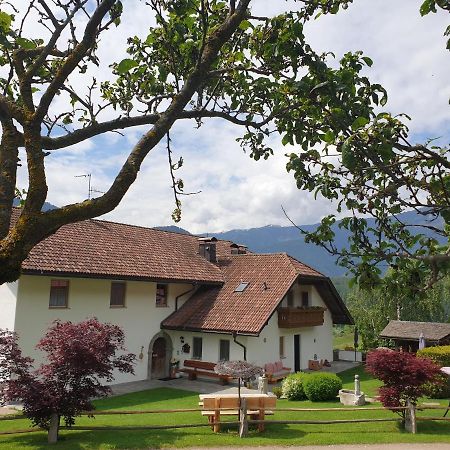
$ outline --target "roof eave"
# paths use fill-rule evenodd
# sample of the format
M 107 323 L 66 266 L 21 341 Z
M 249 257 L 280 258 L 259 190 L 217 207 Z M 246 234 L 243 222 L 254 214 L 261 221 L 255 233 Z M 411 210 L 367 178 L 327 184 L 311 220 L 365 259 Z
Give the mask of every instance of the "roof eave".
M 162 329 L 178 331 L 183 331 L 196 332 L 216 334 L 227 334 L 232 335 L 234 334 L 242 336 L 258 337 L 260 332 L 253 332 L 238 330 L 213 329 L 206 329 L 199 327 L 177 326 L 163 325 L 165 324 L 161 323 L 161 327 Z
M 351 325 L 355 324 L 354 320 L 345 304 L 337 290 L 329 277 L 321 276 L 309 276 L 299 275 L 296 280 L 309 281 L 317 281 L 325 283 L 325 287 L 329 289 L 332 299 L 340 309 L 340 314 L 334 313 L 329 309 L 332 316 L 333 324 Z
M 220 286 L 224 284 L 223 280 L 211 280 L 193 279 L 171 278 L 146 277 L 144 276 L 133 276 L 121 274 L 83 273 L 85 272 L 57 271 L 30 269 L 22 269 L 22 275 L 39 276 L 48 276 L 61 277 L 82 278 L 99 279 L 112 280 L 136 281 L 149 282 L 174 283 L 198 284 Z
M 391 339 L 402 340 L 406 341 L 417 342 L 419 341 L 419 337 L 414 337 L 416 338 L 410 337 L 399 336 L 385 335 L 381 335 L 380 333 L 379 337 L 382 339 Z M 424 337 L 425 341 L 431 343 L 438 343 L 449 338 L 450 338 L 450 334 L 445 336 L 437 338 L 430 338 Z

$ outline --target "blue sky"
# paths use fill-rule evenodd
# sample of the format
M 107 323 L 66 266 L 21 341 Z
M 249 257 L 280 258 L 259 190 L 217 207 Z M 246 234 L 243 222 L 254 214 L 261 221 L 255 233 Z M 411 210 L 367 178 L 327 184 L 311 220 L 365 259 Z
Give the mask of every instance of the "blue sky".
M 446 51 L 443 33 L 448 23 L 444 13 L 421 18 L 419 14 L 420 1 L 410 0 L 355 0 L 348 10 L 333 16 L 320 18 L 307 26 L 306 33 L 315 50 L 333 51 L 338 58 L 346 51 L 362 50 L 374 60 L 374 66 L 366 72 L 372 81 L 380 83 L 388 89 L 389 99 L 386 109 L 395 113 L 406 112 L 414 118 L 411 123 L 412 141 L 419 141 L 429 137 L 443 136 L 443 142 L 450 142 L 450 76 L 450 53 Z M 322 199 L 315 201 L 311 195 L 297 190 L 292 176 L 286 172 L 284 154 L 296 149 L 283 147 L 278 141 L 274 141 L 275 155 L 268 160 L 255 162 L 243 153 L 235 139 L 242 131 L 215 118 L 206 122 L 198 131 L 194 122 L 184 121 L 176 124 L 171 133 L 174 158 L 182 155 L 186 163 L 178 174 L 184 179 L 187 191 L 201 191 L 201 193 L 183 199 L 183 219 L 179 225 L 193 232 L 214 232 L 236 228 L 248 228 L 272 224 L 289 225 L 281 210 L 281 204 L 286 208 L 293 220 L 300 224 L 315 223 L 324 215 L 334 212 L 336 206 Z M 110 134 L 53 154 L 46 158 L 50 191 L 47 199 L 56 206 L 83 200 L 87 192 L 87 180 L 74 176 L 85 173 L 92 173 L 92 187 L 101 191 L 106 190 L 132 147 L 146 128 L 128 130 L 123 137 L 117 134 Z M 146 226 L 172 225 L 171 214 L 174 206 L 166 154 L 163 143 L 152 151 L 144 163 L 138 179 L 117 209 L 104 218 Z M 126 37 L 134 34 L 145 36 L 152 18 L 143 3 L 137 0 L 127 0 L 120 33 L 113 31 L 101 43 L 99 53 L 105 65 L 93 73 L 100 80 L 110 77 L 108 64 L 125 58 Z M 296 2 L 254 0 L 254 14 L 269 14 L 296 7 Z M 82 91 L 86 84 L 80 76 L 73 79 L 75 86 Z M 26 187 L 26 173 L 23 168 L 19 177 L 19 184 Z M 55 108 L 63 108 L 65 99 L 61 98 Z M 28 4 L 26 0 L 18 0 L 16 4 Z

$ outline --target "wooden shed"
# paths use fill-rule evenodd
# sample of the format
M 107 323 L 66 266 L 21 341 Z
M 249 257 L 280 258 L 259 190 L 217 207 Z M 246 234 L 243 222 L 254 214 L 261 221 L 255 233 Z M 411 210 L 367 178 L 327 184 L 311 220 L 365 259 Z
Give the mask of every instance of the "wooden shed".
M 450 345 L 450 323 L 423 322 L 391 320 L 388 325 L 384 328 L 380 334 L 380 338 L 393 340 L 397 348 L 402 348 L 407 351 L 417 352 L 419 345 L 419 338 L 422 333 L 424 337 L 426 346 L 446 345 Z

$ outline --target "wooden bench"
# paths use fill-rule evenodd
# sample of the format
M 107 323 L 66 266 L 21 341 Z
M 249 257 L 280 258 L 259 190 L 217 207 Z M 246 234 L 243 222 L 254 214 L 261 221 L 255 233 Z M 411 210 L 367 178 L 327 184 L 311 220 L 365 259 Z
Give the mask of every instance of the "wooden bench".
M 202 376 L 216 378 L 220 380 L 224 385 L 229 383 L 231 377 L 225 375 L 221 375 L 217 374 L 214 370 L 216 363 L 198 360 L 185 360 L 183 368 L 179 369 L 179 372 L 187 373 L 189 380 L 196 380 L 198 376 Z
M 292 368 L 283 367 L 281 361 L 273 363 L 267 363 L 264 368 L 269 384 L 273 384 L 287 377 L 292 372 Z
M 202 397 L 203 405 L 202 416 L 207 416 L 214 432 L 220 432 L 220 416 L 226 416 L 235 415 L 239 416 L 239 399 L 237 395 L 233 396 L 215 397 Z M 260 396 L 252 395 L 254 396 L 244 396 L 247 406 L 247 413 L 250 417 L 251 420 L 264 420 L 266 415 L 272 415 L 275 413 L 269 408 L 275 408 L 277 399 L 275 396 L 260 395 Z M 264 431 L 264 423 L 258 423 L 258 431 Z M 219 409 L 224 408 L 223 411 Z

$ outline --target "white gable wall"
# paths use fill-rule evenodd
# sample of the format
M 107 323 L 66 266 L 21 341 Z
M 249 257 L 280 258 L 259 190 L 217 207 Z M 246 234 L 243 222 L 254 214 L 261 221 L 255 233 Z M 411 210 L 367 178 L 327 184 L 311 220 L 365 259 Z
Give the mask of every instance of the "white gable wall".
M 308 368 L 308 360 L 314 359 L 315 354 L 318 360 L 325 359 L 329 361 L 333 361 L 332 324 L 332 319 L 331 314 L 327 309 L 324 313 L 324 324 L 320 326 L 309 327 L 292 329 L 288 328 L 278 328 L 278 312 L 274 313 L 268 324 L 262 331 L 259 338 L 248 338 L 248 360 L 261 365 L 270 362 L 274 362 L 279 360 L 279 336 L 285 336 L 285 357 L 282 361 L 284 366 L 294 370 L 294 334 L 300 334 L 300 368 L 303 370 Z M 298 300 L 297 293 L 307 289 L 310 293 L 310 306 L 326 306 L 316 289 L 312 286 L 307 286 L 297 289 L 294 285 L 294 303 Z
M 16 305 L 19 283 L 18 281 L 11 283 L 6 283 L 0 286 L 0 329 L 7 329 L 13 331 L 15 328 L 14 322 L 15 322 Z
M 102 322 L 109 322 L 121 326 L 125 333 L 127 350 L 138 356 L 143 346 L 143 359 L 138 359 L 135 368 L 135 376 L 118 374 L 114 383 L 147 379 L 148 363 L 148 349 L 150 341 L 160 330 L 160 322 L 175 310 L 175 297 L 191 289 L 191 284 L 169 284 L 168 291 L 168 307 L 155 307 L 156 283 L 127 281 L 126 292 L 125 308 L 111 308 L 109 304 L 111 280 L 80 278 L 60 278 L 69 280 L 69 304 L 67 309 L 49 309 L 50 281 L 57 277 L 37 276 L 24 276 L 20 278 L 21 287 L 17 304 L 16 321 L 16 327 L 20 335 L 20 343 L 25 355 L 31 356 L 39 360 L 42 356 L 34 347 L 47 329 L 56 318 L 65 321 L 79 322 L 89 317 L 96 317 Z

